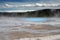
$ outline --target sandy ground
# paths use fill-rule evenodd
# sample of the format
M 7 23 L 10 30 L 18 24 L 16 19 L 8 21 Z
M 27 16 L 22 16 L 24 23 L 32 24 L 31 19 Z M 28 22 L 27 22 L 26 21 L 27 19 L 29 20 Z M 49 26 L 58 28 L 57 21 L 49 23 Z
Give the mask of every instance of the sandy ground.
M 28 38 L 39 37 L 47 36 L 47 34 L 34 34 L 26 32 L 11 32 L 10 34 L 11 40 L 23 38 Z
M 50 22 L 44 23 L 46 22 L 41 23 L 39 22 L 40 23 L 36 22 L 38 23 L 32 22 L 27 23 L 23 21 L 20 21 L 20 18 L 13 18 L 15 17 L 10 18 L 6 17 L 8 18 L 3 17 L 5 18 L 0 18 L 0 40 L 60 40 L 60 21 L 57 22 L 53 21 L 55 22 Z M 45 24 L 45 25 L 44 26 L 44 24 Z M 50 24 L 52 25 L 49 25 Z M 56 25 L 55 26 L 55 24 L 56 24 Z M 57 26 L 57 24 L 58 24 L 58 25 Z M 53 25 L 54 25 L 54 26 L 53 27 Z
M 60 35 L 52 35 L 52 36 L 40 37 L 39 37 L 27 38 L 15 39 L 18 40 L 60 40 Z
M 33 33 L 27 32 L 23 31 L 25 32 L 13 31 L 11 32 L 10 32 L 9 36 L 10 34 L 10 40 L 39 40 L 37 39 L 42 40 L 56 40 L 60 39 L 60 32 L 56 32 L 46 33 Z M 57 27 L 49 26 L 51 27 L 47 26 L 41 26 L 43 25 L 39 26 L 40 25 L 36 26 L 32 26 L 26 27 L 26 29 L 30 29 L 35 30 L 33 29 L 38 30 L 42 30 L 40 29 L 45 30 L 53 30 L 60 29 L 59 27 Z M 24 26 L 23 28 L 25 28 Z M 14 30 L 13 28 L 12 30 Z
M 38 40 L 38 39 L 41 40 L 55 40 L 60 39 L 60 34 L 51 35 L 49 34 L 33 34 L 29 33 L 25 32 L 27 33 L 21 32 L 22 33 L 18 32 L 14 32 L 10 34 L 10 36 L 11 40 Z M 28 38 L 29 39 L 27 39 L 27 38 Z
M 0 40 L 60 40 L 60 27 L 56 26 L 46 25 L 33 25 L 29 26 L 18 26 L 10 27 L 10 26 L 8 27 L 4 27 L 0 28 Z M 1 30 L 2 30 L 2 31 L 1 32 Z
M 5 32 L 0 32 L 0 40 L 59 40 L 60 39 L 60 32 L 50 32 L 49 30 L 57 30 L 60 29 L 60 27 L 53 27 L 53 26 L 44 26 L 44 25 L 33 25 L 33 26 L 25 26 L 25 27 L 23 26 L 23 27 L 20 26 L 16 26 L 14 28 L 11 28 L 9 32 L 8 31 L 7 32 L 5 31 Z M 43 31 L 44 33 L 34 33 L 34 32 L 32 32 L 33 30 L 37 30 L 38 31 L 38 30 L 48 30 L 48 32 L 46 31 L 46 33 Z M 29 29 L 32 30 L 31 32 L 28 32 L 28 31 L 15 31 L 21 28 Z M 25 27 L 26 27 L 26 28 Z M 23 29 L 22 29 L 23 30 Z M 60 30 L 59 31 L 60 31 Z M 41 32 L 41 31 L 40 32 Z
M 49 25 L 33 25 L 31 26 L 27 26 L 22 28 L 30 29 L 41 30 L 41 29 L 44 30 L 53 30 L 60 29 L 60 27 L 53 26 Z

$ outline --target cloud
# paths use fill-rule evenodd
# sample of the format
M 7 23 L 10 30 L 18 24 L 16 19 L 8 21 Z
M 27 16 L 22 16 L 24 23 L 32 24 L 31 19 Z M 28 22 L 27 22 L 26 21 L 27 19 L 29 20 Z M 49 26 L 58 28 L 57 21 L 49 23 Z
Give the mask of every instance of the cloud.
M 0 11 L 1 12 L 24 12 L 33 11 L 35 10 L 6 10 L 4 11 Z
M 13 5 L 5 4 L 5 7 L 13 7 Z
M 56 6 L 60 5 L 60 3 L 56 4 L 57 3 L 17 3 L 11 2 L 13 3 L 5 3 L 2 5 L 0 5 L 0 8 L 14 8 L 25 7 L 31 7 L 42 6 Z
M 58 3 L 56 4 L 56 3 L 46 3 L 47 2 L 43 3 L 42 1 L 41 3 L 38 2 L 38 3 L 36 2 L 36 3 L 5 2 L 5 3 L 2 3 L 0 4 L 0 11 L 3 11 L 4 10 L 5 11 L 11 12 L 14 11 L 14 12 L 18 12 L 21 11 L 22 9 L 27 9 L 25 7 L 33 7 L 34 8 L 34 7 L 40 7 L 40 6 L 57 6 L 60 5 L 60 3 Z M 21 8 L 21 7 L 24 7 L 24 8 Z M 30 11 L 32 11 L 31 9 Z M 29 8 L 32 9 L 32 8 Z M 4 9 L 2 10 L 2 9 Z M 26 10 L 26 11 L 28 11 Z M 20 8 L 21 8 L 21 9 Z M 16 10 L 17 9 L 17 10 Z M 19 9 L 20 9 L 20 10 Z M 35 9 L 34 9 L 35 10 Z M 24 10 L 23 10 L 24 11 Z
M 29 4 L 17 3 L 16 4 L 12 3 L 5 3 L 2 5 L 0 5 L 0 8 L 17 8 L 22 6 L 23 7 L 35 6 L 34 4 Z

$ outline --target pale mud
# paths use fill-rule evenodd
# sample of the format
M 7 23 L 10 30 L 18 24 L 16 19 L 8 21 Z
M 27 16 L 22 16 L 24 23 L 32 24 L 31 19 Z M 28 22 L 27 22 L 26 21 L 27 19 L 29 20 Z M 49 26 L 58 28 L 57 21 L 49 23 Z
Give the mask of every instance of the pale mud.
M 10 29 L 9 31 L 6 31 L 4 32 L 4 31 L 0 32 L 0 40 L 56 40 L 56 39 L 60 39 L 60 36 L 57 35 L 60 35 L 60 32 L 57 32 L 56 31 L 54 32 L 54 30 L 58 30 L 59 28 L 57 27 L 57 28 L 54 27 L 51 33 L 51 29 L 45 29 L 45 28 L 42 28 L 43 26 L 40 26 L 42 29 L 40 29 L 40 30 L 46 30 L 46 31 L 38 31 L 39 30 L 39 28 L 37 28 L 37 29 L 36 28 L 31 30 L 31 28 L 30 28 L 31 32 L 28 30 L 28 31 L 25 30 L 25 31 L 20 31 L 18 29 L 22 28 L 20 26 L 16 26 L 16 27 Z M 37 31 L 36 33 L 32 32 L 34 30 L 36 29 Z M 36 26 L 36 27 L 39 27 L 39 26 Z M 33 25 L 32 27 L 34 27 Z M 27 29 L 29 29 L 28 27 Z M 47 28 L 47 25 L 46 28 Z M 22 29 L 22 30 L 24 30 Z M 47 30 L 49 30 L 47 31 Z M 52 27 L 51 27 L 52 28 Z M 56 36 L 55 36 L 56 35 Z
M 31 27 L 30 29 L 32 29 L 31 33 L 30 31 L 28 32 L 28 31 L 24 31 L 22 32 L 21 31 L 19 32 L 19 31 L 12 31 L 17 29 L 12 29 L 12 30 L 9 35 L 10 35 L 10 38 L 11 40 L 56 40 L 56 39 L 60 39 L 60 32 L 56 32 L 56 31 L 54 31 L 54 30 L 57 30 L 60 29 L 58 27 L 55 28 L 55 27 L 54 28 L 50 26 L 47 27 L 47 26 L 45 26 L 44 27 L 41 25 L 41 26 L 36 26 L 36 27 L 35 26 L 32 26 L 32 27 L 35 27 L 35 29 L 32 29 Z M 46 30 L 45 32 L 44 31 L 41 31 L 39 33 L 36 32 L 36 33 L 34 33 L 32 31 L 36 29 L 38 31 L 38 30 Z M 41 29 L 37 28 L 40 27 Z M 29 29 L 29 28 L 26 28 L 26 29 Z M 19 26 L 18 28 L 20 28 Z M 48 28 L 48 27 L 50 27 Z M 47 31 L 47 30 L 49 30 Z M 51 31 L 51 30 L 53 30 Z M 46 28 L 47 28 L 47 29 Z
M 17 40 L 60 40 L 60 35 L 52 35 L 52 36 L 40 37 L 38 37 L 26 38 L 14 39 Z
M 0 20 L 0 40 L 56 40 L 60 39 L 60 24 L 59 26 L 60 22 L 58 19 L 58 21 L 54 21 L 50 22 L 51 21 L 47 22 L 49 21 L 43 22 L 30 22 L 24 21 L 24 19 L 23 18 L 15 17 L 1 17 Z M 53 19 L 56 20 L 56 19 L 57 18 Z M 52 19 L 51 17 L 50 19 Z M 57 27 L 57 25 L 58 25 L 58 26 Z

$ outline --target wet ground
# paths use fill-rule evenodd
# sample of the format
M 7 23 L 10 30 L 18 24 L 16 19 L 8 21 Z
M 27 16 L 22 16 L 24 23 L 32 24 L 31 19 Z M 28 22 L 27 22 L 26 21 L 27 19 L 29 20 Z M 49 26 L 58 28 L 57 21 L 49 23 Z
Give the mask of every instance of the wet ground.
M 27 21 L 26 18 L 20 18 L 20 17 L 0 17 L 0 40 L 20 40 L 20 38 L 33 38 L 33 37 L 45 37 L 48 38 L 48 36 L 53 36 L 53 35 L 60 35 L 60 18 L 44 18 L 39 21 L 36 20 L 34 21 Z M 44 21 L 41 22 L 41 20 L 44 20 Z M 27 18 L 29 20 L 29 18 Z M 36 19 L 36 18 L 33 18 Z M 45 39 L 48 40 L 48 39 Z M 40 18 L 39 19 L 40 19 Z M 30 19 L 31 20 L 31 19 Z M 33 19 L 32 20 L 33 20 Z M 45 20 L 44 19 L 45 19 Z M 50 38 L 50 37 L 49 37 Z

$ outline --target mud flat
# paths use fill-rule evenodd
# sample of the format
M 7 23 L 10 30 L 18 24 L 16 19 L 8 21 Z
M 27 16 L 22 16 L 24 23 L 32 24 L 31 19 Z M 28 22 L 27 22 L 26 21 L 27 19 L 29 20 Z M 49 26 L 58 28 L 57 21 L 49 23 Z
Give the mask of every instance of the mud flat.
M 16 40 L 60 40 L 60 35 L 52 35 L 52 36 L 40 37 L 39 37 L 27 38 L 15 39 Z
M 60 29 L 59 27 L 47 26 L 40 25 L 34 26 L 34 25 L 30 27 L 32 28 L 26 27 L 27 28 L 23 27 L 25 29 L 30 29 L 31 31 L 31 32 L 29 31 L 22 31 L 24 32 L 20 31 L 13 31 L 17 29 L 17 28 L 13 29 L 15 28 L 11 29 L 12 31 L 9 33 L 10 37 L 11 40 L 55 40 L 60 39 L 60 32 L 58 32 L 59 28 Z M 37 32 L 35 31 L 32 30 L 37 30 Z M 21 27 L 17 27 L 19 28 Z M 39 30 L 40 30 L 40 31 L 39 32 Z M 32 31 L 33 31 L 34 32 L 32 32 Z M 37 33 L 34 33 L 35 32 Z M 56 30 L 57 30 L 57 31 L 56 31 Z
M 57 24 L 60 24 L 60 23 L 59 19 L 57 23 L 57 21 L 52 22 L 54 21 L 50 22 L 52 21 L 46 22 L 48 21 L 44 22 L 28 22 L 23 20 L 25 19 L 21 20 L 21 18 L 18 18 L 14 17 L 16 18 L 12 17 L 3 17 L 1 18 L 0 19 L 0 40 L 45 40 L 43 39 L 48 40 L 56 40 L 60 39 L 60 25 L 57 26 Z M 55 19 L 56 19 L 56 18 L 55 17 Z M 56 25 L 56 26 L 55 27 L 55 25 Z
M 45 40 L 56 40 L 56 39 L 60 39 L 60 36 L 59 36 L 60 35 L 60 27 L 53 27 L 54 26 L 32 25 L 32 26 L 26 26 L 24 27 L 24 26 L 15 26 L 11 28 L 4 29 L 3 27 L 2 29 L 4 29 L 4 30 L 0 31 L 0 40 L 42 40 L 45 39 Z M 25 28 L 26 27 L 26 28 Z

